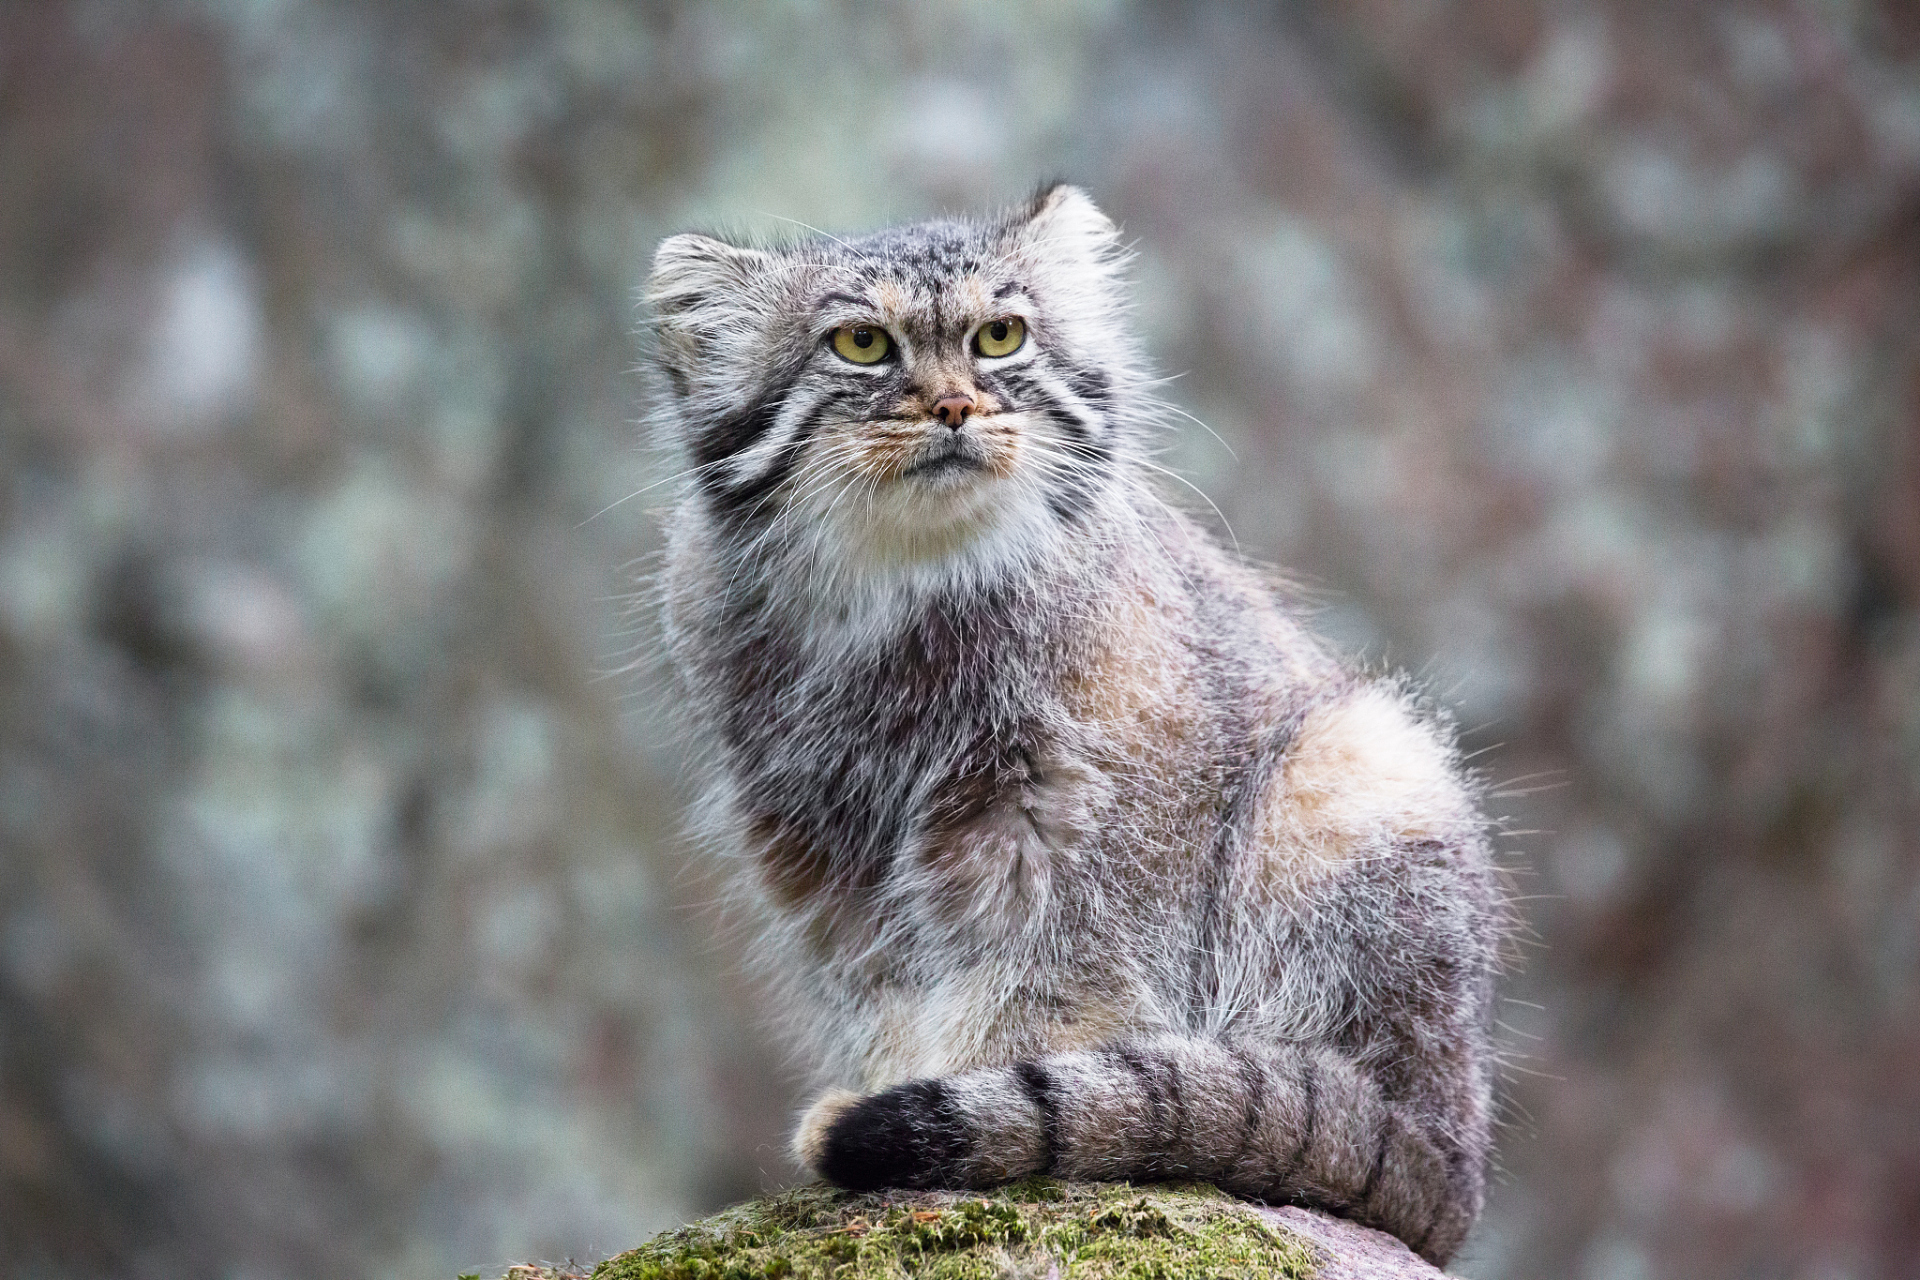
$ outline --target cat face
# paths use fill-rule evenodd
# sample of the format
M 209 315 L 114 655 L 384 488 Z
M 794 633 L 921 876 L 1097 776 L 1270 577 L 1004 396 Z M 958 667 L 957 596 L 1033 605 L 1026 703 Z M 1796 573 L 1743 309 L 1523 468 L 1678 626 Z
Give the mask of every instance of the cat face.
M 839 547 L 845 556 L 909 563 L 962 554 L 988 540 L 1069 527 L 1099 501 L 1127 444 L 1124 370 L 1136 367 L 1118 316 L 1116 230 L 1082 193 L 1064 185 L 989 223 L 941 221 L 894 229 L 851 241 L 822 237 L 782 249 L 743 248 L 702 236 L 673 236 L 659 249 L 646 293 L 655 310 L 668 422 L 692 458 L 695 486 L 721 525 L 761 539 L 783 532 Z

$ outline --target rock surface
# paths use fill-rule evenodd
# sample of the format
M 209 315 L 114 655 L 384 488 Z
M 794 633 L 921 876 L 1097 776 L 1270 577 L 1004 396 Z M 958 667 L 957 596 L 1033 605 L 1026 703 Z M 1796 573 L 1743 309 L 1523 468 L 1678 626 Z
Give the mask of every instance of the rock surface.
M 1201 1184 L 1140 1188 L 1124 1184 L 1073 1184 L 1034 1178 L 986 1195 L 935 1192 L 850 1195 L 815 1186 L 743 1204 L 603 1261 L 591 1269 L 525 1264 L 508 1268 L 503 1280 L 751 1280 L 758 1277 L 843 1277 L 847 1280 L 890 1280 L 910 1276 L 979 1280 L 1026 1276 L 1051 1280 L 1232 1280 L 1392 1280 L 1442 1275 L 1390 1235 L 1300 1208 L 1252 1206 Z

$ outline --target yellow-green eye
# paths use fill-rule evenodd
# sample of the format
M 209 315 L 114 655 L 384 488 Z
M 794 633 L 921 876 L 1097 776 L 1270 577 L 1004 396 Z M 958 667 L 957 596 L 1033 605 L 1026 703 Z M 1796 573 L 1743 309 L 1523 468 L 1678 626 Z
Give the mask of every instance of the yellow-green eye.
M 976 350 L 983 356 L 994 358 L 1010 355 L 1023 345 L 1025 334 L 1024 324 L 1020 319 L 1009 317 L 988 322 L 977 331 L 975 339 Z
M 874 364 L 885 358 L 892 344 L 885 330 L 875 325 L 849 325 L 835 330 L 832 336 L 832 346 L 838 355 L 857 364 Z

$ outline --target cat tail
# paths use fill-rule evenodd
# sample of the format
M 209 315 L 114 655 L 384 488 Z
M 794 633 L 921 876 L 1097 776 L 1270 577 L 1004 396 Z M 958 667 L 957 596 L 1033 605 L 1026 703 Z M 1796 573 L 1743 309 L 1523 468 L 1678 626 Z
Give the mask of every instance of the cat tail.
M 979 1188 L 1038 1173 L 1076 1180 L 1200 1180 L 1252 1199 L 1320 1208 L 1390 1232 L 1437 1265 L 1444 1265 L 1463 1240 L 1481 1205 L 1484 1132 L 1458 1116 L 1386 1099 L 1371 1072 L 1350 1057 L 1328 1048 L 1246 1044 L 1188 1037 L 1158 1037 L 908 1082 L 866 1097 L 836 1090 L 810 1107 L 794 1138 L 795 1155 L 810 1169 L 843 1188 Z

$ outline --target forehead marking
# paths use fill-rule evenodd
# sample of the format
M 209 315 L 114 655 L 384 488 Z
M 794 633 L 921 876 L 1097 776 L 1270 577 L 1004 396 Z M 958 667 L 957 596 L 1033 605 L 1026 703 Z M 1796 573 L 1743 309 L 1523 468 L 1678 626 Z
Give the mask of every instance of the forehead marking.
M 961 278 L 956 284 L 954 292 L 962 310 L 978 313 L 987 310 L 992 302 L 1000 296 L 997 292 L 990 295 L 983 280 L 978 275 L 970 274 Z
M 912 292 L 897 281 L 884 279 L 876 283 L 873 293 L 874 301 L 880 312 L 888 316 L 898 316 L 912 309 Z

